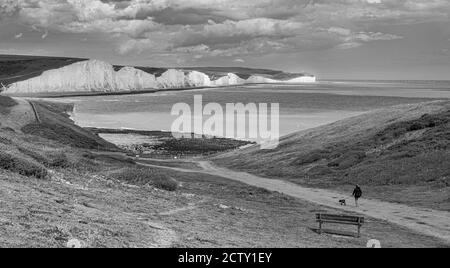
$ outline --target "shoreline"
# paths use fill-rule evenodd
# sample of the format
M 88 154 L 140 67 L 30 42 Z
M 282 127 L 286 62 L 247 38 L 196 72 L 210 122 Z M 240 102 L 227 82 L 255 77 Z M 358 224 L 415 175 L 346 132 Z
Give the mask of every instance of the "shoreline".
M 22 98 L 41 98 L 56 99 L 60 98 L 83 97 L 107 96 L 122 95 L 134 95 L 156 93 L 160 92 L 177 91 L 183 91 L 200 89 L 211 88 L 209 87 L 197 87 L 193 88 L 186 88 L 164 89 L 153 89 L 133 91 L 111 92 L 69 92 L 49 93 L 27 94 L 7 94 L 3 93 L 0 95 L 6 96 Z M 213 88 L 219 88 L 217 87 L 210 87 Z
M 238 85 L 219 86 L 209 87 L 205 86 L 199 87 L 168 88 L 160 89 L 151 89 L 128 91 L 106 92 L 101 91 L 95 92 L 91 91 L 87 92 L 78 91 L 74 92 L 58 92 L 52 93 L 52 92 L 29 94 L 11 94 L 0 92 L 0 95 L 13 97 L 24 98 L 45 98 L 52 99 L 63 98 L 78 97 L 101 96 L 128 95 L 134 95 L 156 93 L 161 92 L 198 90 L 199 89 L 209 89 L 230 88 L 234 88 L 243 86 L 256 85 L 294 85 L 316 84 L 317 83 L 246 83 Z
M 224 153 L 250 146 L 255 144 L 254 142 L 239 140 L 230 138 L 216 137 L 205 135 L 190 133 L 190 138 L 182 137 L 176 138 L 171 131 L 152 131 L 128 129 L 115 129 L 105 128 L 85 127 L 85 129 L 98 136 L 135 155 L 145 158 L 164 158 L 162 159 L 172 158 L 179 159 L 177 158 L 208 156 L 220 153 Z M 102 134 L 111 135 L 129 135 L 142 136 L 150 140 L 134 143 L 128 141 L 126 137 L 119 138 L 113 141 L 101 136 Z

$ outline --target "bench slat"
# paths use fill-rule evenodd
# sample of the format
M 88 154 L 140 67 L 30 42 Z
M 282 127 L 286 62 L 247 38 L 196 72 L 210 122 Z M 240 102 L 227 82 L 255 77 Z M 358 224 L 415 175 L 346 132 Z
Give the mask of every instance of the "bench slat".
M 339 221 L 327 220 L 317 220 L 317 222 L 328 223 L 334 223 L 348 225 L 362 225 L 362 223 L 354 222 Z
M 341 215 L 323 214 L 319 214 L 321 213 L 315 215 L 317 220 L 328 221 L 345 222 L 360 223 L 364 223 L 364 217 L 352 216 Z

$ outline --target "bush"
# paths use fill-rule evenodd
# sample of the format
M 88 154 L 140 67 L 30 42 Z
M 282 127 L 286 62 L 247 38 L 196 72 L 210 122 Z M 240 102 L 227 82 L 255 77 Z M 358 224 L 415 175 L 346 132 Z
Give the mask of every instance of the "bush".
M 308 175 L 319 176 L 327 175 L 335 173 L 333 172 L 335 171 L 327 166 L 323 165 L 322 165 L 318 165 L 308 170 Z
M 34 177 L 42 179 L 47 177 L 47 170 L 42 166 L 27 159 L 14 156 L 6 152 L 0 152 L 0 168 L 29 177 Z
M 18 150 L 22 153 L 32 158 L 38 162 L 50 168 L 65 168 L 70 167 L 70 164 L 68 159 L 65 153 L 61 151 L 51 152 L 38 152 L 22 147 L 18 147 Z
M 176 191 L 178 187 L 178 182 L 175 180 L 165 175 L 160 174 L 155 176 L 152 179 L 153 183 L 151 184 L 156 188 L 161 189 L 167 191 Z
M 67 157 L 65 153 L 61 152 L 59 152 L 52 156 L 47 163 L 48 166 L 56 168 L 66 168 L 71 166 Z
M 15 100 L 10 97 L 4 96 L 0 96 L 0 106 L 5 107 L 12 107 L 18 104 Z
M 9 97 L 4 96 L 0 96 L 0 112 L 1 114 L 5 114 L 9 113 L 9 109 L 14 106 L 18 104 L 15 100 Z
M 336 167 L 339 169 L 346 169 L 356 165 L 363 161 L 365 157 L 365 153 L 361 151 L 350 151 L 329 163 L 328 166 L 331 167 Z
M 150 168 L 146 168 L 142 167 L 138 168 L 136 167 L 134 168 L 129 168 L 123 169 L 117 172 L 110 175 L 110 178 L 116 179 L 122 181 L 129 183 L 140 185 L 150 184 L 156 188 L 168 191 L 175 191 L 178 187 L 178 182 L 165 174 Z
M 295 163 L 297 165 L 304 165 L 311 164 L 318 161 L 328 157 L 330 154 L 330 152 L 328 151 L 314 151 L 306 155 L 303 155 L 296 160 Z

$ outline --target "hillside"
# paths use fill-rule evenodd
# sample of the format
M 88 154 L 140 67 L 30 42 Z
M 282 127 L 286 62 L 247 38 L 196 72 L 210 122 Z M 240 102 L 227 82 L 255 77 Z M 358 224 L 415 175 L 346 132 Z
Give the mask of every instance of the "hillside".
M 383 200 L 446 210 L 450 210 L 450 149 L 450 101 L 438 101 L 418 104 L 402 105 L 376 111 L 321 127 L 296 133 L 282 138 L 278 147 L 273 150 L 260 150 L 257 146 L 217 157 L 214 161 L 218 164 L 271 178 L 280 178 L 303 185 L 316 187 L 340 189 L 350 193 L 354 184 L 362 184 L 366 196 Z
M 304 83 L 315 82 L 316 77 L 303 74 L 290 74 L 276 71 L 242 68 L 198 68 L 198 70 L 191 68 L 170 69 L 123 66 L 114 66 L 108 63 L 97 60 L 65 59 L 30 59 L 26 58 L 21 60 L 4 56 L 0 64 L 0 78 L 3 86 L 3 90 L 6 94 L 21 95 L 28 95 L 46 93 L 83 93 L 101 92 L 108 93 L 153 90 L 160 90 L 203 87 L 216 87 L 260 83 Z
M 33 106 L 25 100 L 0 96 L 0 247 L 65 247 L 69 246 L 90 247 L 303 247 L 365 247 L 367 240 L 373 237 L 379 237 L 385 247 L 409 246 L 414 247 L 441 247 L 447 245 L 443 240 L 415 233 L 405 228 L 375 219 L 370 219 L 361 239 L 342 238 L 329 235 L 318 235 L 309 228 L 316 225 L 313 213 L 318 212 L 334 213 L 337 211 L 277 193 L 210 175 L 170 171 L 163 169 L 137 166 L 133 161 L 114 149 L 93 134 L 74 125 L 64 112 L 70 110 L 70 106 L 44 102 L 33 102 L 38 118 L 34 115 Z
M 77 62 L 85 60 L 86 59 L 55 57 L 24 56 L 8 55 L 0 55 L 0 89 L 2 84 L 6 86 L 6 85 L 39 76 L 45 71 L 60 68 L 71 64 Z

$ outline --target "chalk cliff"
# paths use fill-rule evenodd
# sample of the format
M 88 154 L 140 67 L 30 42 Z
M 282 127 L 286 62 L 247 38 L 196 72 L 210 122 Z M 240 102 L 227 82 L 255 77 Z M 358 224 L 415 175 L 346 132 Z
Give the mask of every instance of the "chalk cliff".
M 89 61 L 78 62 L 61 68 L 43 72 L 40 76 L 23 81 L 20 81 L 7 86 L 5 92 L 12 94 L 22 94 L 66 92 L 112 92 L 131 91 L 151 89 L 173 89 L 191 87 L 212 87 L 227 86 L 258 83 L 306 83 L 315 82 L 315 76 L 302 76 L 287 80 L 277 80 L 265 77 L 254 75 L 245 80 L 233 73 L 229 73 L 213 81 L 207 74 L 197 71 L 186 71 L 174 69 L 169 69 L 156 78 L 154 75 L 132 67 L 124 67 L 116 72 L 111 64 L 97 60 L 87 60 Z

